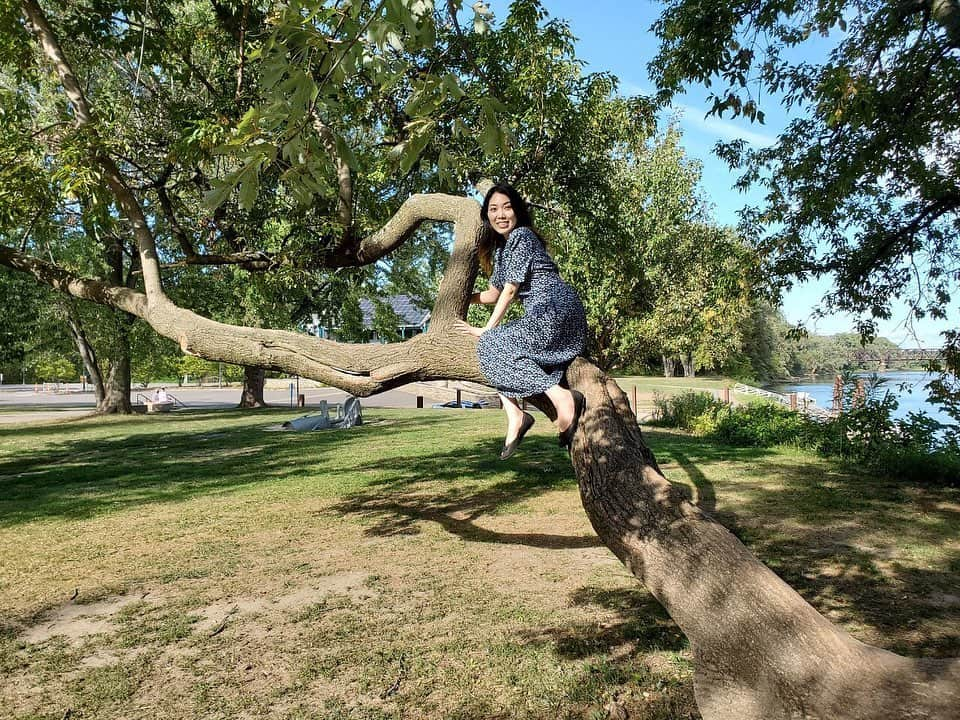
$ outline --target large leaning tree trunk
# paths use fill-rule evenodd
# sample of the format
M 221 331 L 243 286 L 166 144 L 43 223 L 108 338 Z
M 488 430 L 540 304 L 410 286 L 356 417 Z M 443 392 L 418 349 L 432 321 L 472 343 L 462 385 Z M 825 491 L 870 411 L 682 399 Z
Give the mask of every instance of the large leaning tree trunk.
M 585 394 L 588 406 L 573 442 L 571 457 L 585 509 L 598 536 L 663 605 L 690 641 L 695 657 L 694 685 L 699 708 L 705 720 L 849 720 L 960 719 L 960 659 L 916 660 L 864 645 L 830 622 L 755 557 L 732 533 L 690 502 L 664 478 L 642 436 L 623 391 L 592 364 L 579 358 L 567 372 L 568 383 Z M 480 228 L 477 201 L 450 195 L 412 195 L 379 232 L 357 243 L 352 252 L 356 264 L 373 263 L 403 242 L 424 221 L 453 223 L 456 241 L 439 290 L 429 331 L 402 343 L 382 345 L 347 345 L 293 332 L 224 325 L 177 306 L 164 293 L 155 242 L 138 200 L 111 157 L 101 152 L 93 158 L 135 236 L 142 265 L 144 293 L 97 279 L 80 277 L 9 247 L 0 246 L 0 262 L 68 294 L 120 308 L 147 321 L 158 332 L 177 341 L 183 350 L 213 360 L 273 369 L 310 377 L 362 397 L 416 380 L 454 379 L 484 382 L 476 358 L 476 340 L 453 329 L 453 322 L 465 316 L 477 269 L 476 251 Z M 23 0 L 22 8 L 49 61 L 56 70 L 80 124 L 93 125 L 85 96 L 35 0 Z M 551 417 L 554 410 L 544 398 L 533 398 Z

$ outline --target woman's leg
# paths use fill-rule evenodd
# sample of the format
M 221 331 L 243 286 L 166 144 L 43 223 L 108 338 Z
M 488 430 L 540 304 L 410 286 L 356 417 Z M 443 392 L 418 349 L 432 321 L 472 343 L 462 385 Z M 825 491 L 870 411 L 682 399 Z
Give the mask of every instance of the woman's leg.
M 547 389 L 545 393 L 553 404 L 557 412 L 556 423 L 558 431 L 562 432 L 569 428 L 573 420 L 575 412 L 575 405 L 573 396 L 569 389 L 564 388 L 557 384 Z
M 505 445 L 513 441 L 519 433 L 523 419 L 523 412 L 520 407 L 517 399 L 508 397 L 499 393 L 502 407 L 507 417 L 507 428 L 505 440 Z

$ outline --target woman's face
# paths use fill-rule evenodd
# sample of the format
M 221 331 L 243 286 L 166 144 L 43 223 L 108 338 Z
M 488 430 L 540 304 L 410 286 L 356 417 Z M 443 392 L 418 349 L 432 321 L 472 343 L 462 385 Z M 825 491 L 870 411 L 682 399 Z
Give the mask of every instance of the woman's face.
M 501 235 L 505 237 L 516 227 L 516 216 L 510 198 L 506 195 L 496 191 L 490 198 L 488 205 L 488 220 L 493 229 Z

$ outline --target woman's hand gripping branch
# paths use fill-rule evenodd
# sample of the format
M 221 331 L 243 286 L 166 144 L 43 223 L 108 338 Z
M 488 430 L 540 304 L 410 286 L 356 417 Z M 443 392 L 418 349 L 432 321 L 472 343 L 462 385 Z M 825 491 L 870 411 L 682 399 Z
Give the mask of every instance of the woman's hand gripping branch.
M 485 304 L 496 303 L 492 315 L 484 327 L 480 328 L 470 325 L 464 321 L 455 322 L 455 328 L 461 332 L 478 338 L 487 331 L 497 327 L 506 313 L 510 305 L 516 297 L 519 285 L 512 283 L 506 283 L 502 291 L 492 286 L 487 290 L 473 295 L 470 301 Z

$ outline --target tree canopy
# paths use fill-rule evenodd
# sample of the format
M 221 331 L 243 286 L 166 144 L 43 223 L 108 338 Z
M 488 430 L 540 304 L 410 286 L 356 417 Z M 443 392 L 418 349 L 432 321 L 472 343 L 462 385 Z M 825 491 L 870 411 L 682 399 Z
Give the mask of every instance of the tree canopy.
M 710 4 L 692 0 L 668 0 L 654 29 L 661 39 L 660 52 L 649 66 L 663 103 L 694 82 L 710 86 L 710 114 L 730 114 L 763 123 L 765 103 L 779 102 L 794 115 L 773 146 L 751 149 L 742 141 L 721 144 L 717 151 L 733 166 L 743 171 L 739 186 L 757 185 L 766 191 L 765 202 L 744 212 L 743 228 L 761 237 L 775 273 L 786 281 L 831 274 L 837 283 L 826 299 L 825 310 L 849 310 L 863 317 L 863 330 L 870 334 L 877 318 L 889 318 L 895 297 L 908 301 L 914 317 L 944 317 L 952 303 L 960 273 L 960 187 L 957 180 L 960 155 L 960 10 L 953 0 L 882 1 L 873 3 L 778 0 Z

